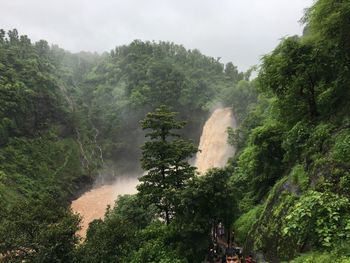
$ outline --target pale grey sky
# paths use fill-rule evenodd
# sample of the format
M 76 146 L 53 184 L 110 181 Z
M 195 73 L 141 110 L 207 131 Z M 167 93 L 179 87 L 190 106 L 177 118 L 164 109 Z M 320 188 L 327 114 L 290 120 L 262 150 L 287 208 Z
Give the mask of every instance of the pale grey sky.
M 98 0 L 0 0 L 0 28 L 7 29 L 17 28 L 20 34 L 26 34 L 33 40 L 45 39 L 52 44 L 56 44 L 65 49 L 75 52 L 83 50 L 100 52 L 109 51 L 116 46 L 130 43 L 133 39 L 171 41 L 191 49 L 196 48 L 206 55 L 217 57 L 222 57 L 222 62 L 233 61 L 242 71 L 257 63 L 262 55 L 271 51 L 278 43 L 280 38 L 290 35 L 301 34 L 302 28 L 298 21 L 302 17 L 304 8 L 309 7 L 314 0 Z

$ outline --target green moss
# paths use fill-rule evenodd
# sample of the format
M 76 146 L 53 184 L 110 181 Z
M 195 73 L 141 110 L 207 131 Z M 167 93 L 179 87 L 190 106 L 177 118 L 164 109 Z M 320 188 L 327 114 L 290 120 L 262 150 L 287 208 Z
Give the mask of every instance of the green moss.
M 280 179 L 274 186 L 269 193 L 266 201 L 265 202 L 266 207 L 268 205 L 272 202 L 273 202 L 274 199 L 276 199 L 278 190 L 280 190 L 283 184 L 287 181 L 288 177 L 283 177 L 285 178 Z
M 345 163 L 349 163 L 350 161 L 350 132 L 348 131 L 344 131 L 336 137 L 334 147 L 333 145 L 332 153 L 332 157 L 338 162 Z
M 283 227 L 281 218 L 285 217 L 290 207 L 292 207 L 297 199 L 297 196 L 291 192 L 286 187 L 286 183 L 289 177 L 285 177 L 278 181 L 269 193 L 268 197 L 258 210 L 260 210 L 258 215 L 248 234 L 248 238 L 246 239 L 245 246 L 246 250 L 251 251 L 261 251 L 269 258 L 287 259 L 293 257 L 298 251 L 298 247 L 296 247 L 293 239 L 283 237 L 282 232 Z
M 257 205 L 246 213 L 242 215 L 235 221 L 233 225 L 233 229 L 235 230 L 235 234 L 236 242 L 241 243 L 243 243 L 249 232 L 255 223 L 258 219 L 263 209 L 263 205 Z
M 291 178 L 293 183 L 298 185 L 302 191 L 305 191 L 307 189 L 309 181 L 309 179 L 308 175 L 305 171 L 303 166 L 301 165 L 295 165 L 291 172 Z

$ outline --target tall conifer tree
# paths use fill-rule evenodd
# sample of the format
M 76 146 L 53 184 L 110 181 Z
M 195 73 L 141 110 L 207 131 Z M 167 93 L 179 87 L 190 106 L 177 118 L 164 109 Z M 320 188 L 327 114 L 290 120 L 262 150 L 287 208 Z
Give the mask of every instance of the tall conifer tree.
M 151 131 L 145 135 L 151 139 L 142 146 L 142 156 L 141 161 L 142 167 L 147 173 L 140 178 L 141 183 L 138 187 L 139 193 L 146 202 L 155 204 L 159 211 L 160 216 L 162 216 L 168 225 L 174 214 L 174 209 L 177 204 L 176 193 L 185 186 L 187 181 L 195 175 L 195 168 L 188 163 L 188 159 L 190 158 L 198 151 L 194 144 L 181 138 L 175 131 L 184 127 L 185 123 L 176 120 L 177 113 L 173 112 L 166 106 L 161 106 L 153 112 L 147 114 L 146 118 L 142 122 L 142 129 Z

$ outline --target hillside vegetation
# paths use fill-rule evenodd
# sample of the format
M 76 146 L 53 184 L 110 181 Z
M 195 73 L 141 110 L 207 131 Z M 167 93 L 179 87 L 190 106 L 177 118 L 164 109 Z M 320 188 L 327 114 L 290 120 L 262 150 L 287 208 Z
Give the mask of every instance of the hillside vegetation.
M 350 52 L 349 39 L 350 25 L 349 21 L 350 5 L 348 1 L 319 0 L 306 13 L 304 18 L 305 32 L 302 37 L 295 36 L 286 38 L 269 54 L 264 56 L 258 77 L 259 87 L 259 103 L 248 113 L 239 130 L 231 135 L 232 141 L 240 146 L 240 153 L 231 164 L 232 176 L 230 180 L 240 188 L 240 210 L 241 216 L 234 224 L 240 238 L 246 249 L 262 251 L 272 263 L 290 259 L 303 252 L 318 250 L 323 252 L 307 255 L 297 262 L 327 262 L 332 258 L 339 258 L 339 262 L 348 262 L 350 254 L 349 248 L 350 226 L 349 180 L 350 118 L 349 111 L 350 87 Z
M 139 170 L 140 146 L 145 139 L 139 123 L 148 112 L 163 104 L 179 111 L 178 119 L 186 119 L 188 125 L 179 132 L 197 143 L 202 126 L 214 104 L 219 102 L 224 93 L 235 89 L 236 85 L 244 85 L 250 74 L 239 73 L 236 67 L 230 62 L 225 66 L 216 59 L 202 55 L 198 50 L 187 50 L 181 46 L 164 42 L 159 43 L 136 41 L 101 55 L 83 52 L 72 54 L 56 46 L 49 46 L 46 40 L 32 43 L 27 36 L 20 36 L 16 29 L 5 33 L 2 29 L 0 35 L 0 195 L 0 254 L 5 255 L 5 260 L 11 262 L 26 260 L 32 262 L 70 262 L 76 259 L 75 246 L 79 240 L 74 234 L 78 228 L 79 218 L 69 211 L 69 201 L 91 186 L 102 170 L 106 179 L 113 180 L 115 175 L 132 173 Z

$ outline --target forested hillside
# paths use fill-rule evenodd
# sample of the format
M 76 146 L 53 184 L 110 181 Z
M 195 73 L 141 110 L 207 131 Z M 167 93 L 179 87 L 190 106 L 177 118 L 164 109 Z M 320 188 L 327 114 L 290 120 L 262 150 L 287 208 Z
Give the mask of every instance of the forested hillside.
M 307 11 L 303 20 L 305 24 L 305 32 L 302 37 L 296 36 L 286 38 L 269 54 L 264 56 L 258 78 L 259 86 L 259 103 L 248 113 L 239 130 L 231 135 L 232 141 L 241 148 L 240 153 L 231 164 L 233 173 L 231 181 L 240 188 L 239 204 L 241 216 L 234 224 L 240 240 L 248 250 L 261 250 L 272 263 L 290 259 L 302 252 L 315 251 L 324 251 L 321 253 L 307 254 L 294 262 L 335 262 L 349 262 L 350 215 L 349 184 L 350 115 L 349 92 L 350 79 L 349 68 L 350 62 L 349 43 L 350 22 L 350 5 L 348 1 L 320 0 Z
M 237 69 L 232 63 L 228 63 L 226 67 L 216 59 L 202 55 L 198 50 L 187 50 L 182 46 L 171 43 L 164 42 L 156 43 L 136 40 L 129 45 L 118 47 L 109 53 L 104 54 L 100 60 L 90 72 L 84 76 L 82 81 L 76 84 L 78 88 L 72 90 L 76 103 L 82 106 L 81 110 L 88 116 L 95 127 L 99 127 L 99 136 L 104 154 L 107 159 L 118 161 L 118 167 L 135 165 L 135 161 L 139 159 L 139 145 L 144 141 L 139 122 L 147 113 L 163 103 L 180 112 L 180 117 L 189 123 L 183 132 L 198 142 L 202 126 L 213 104 L 219 102 L 220 93 L 233 87 L 239 81 L 250 76 L 239 73 Z
M 250 80 L 251 70 L 240 72 L 231 62 L 224 65 L 217 59 L 172 43 L 135 41 L 102 54 L 83 52 L 73 54 L 42 40 L 33 44 L 27 36 L 20 36 L 15 29 L 8 32 L 0 31 L 0 262 L 203 262 L 212 244 L 213 230 L 219 222 L 234 231 L 235 242 L 244 248 L 244 253 L 262 256 L 269 262 L 350 262 L 350 6 L 348 0 L 317 0 L 303 17 L 304 35 L 283 38 L 274 50 L 262 58 L 256 79 Z M 90 187 L 100 173 L 110 180 L 117 176 L 143 170 L 138 194 L 119 197 L 114 208 L 107 208 L 105 218 L 91 222 L 85 241 L 74 235 L 79 227 L 80 217 L 71 213 L 69 202 Z M 208 115 L 217 105 L 232 107 L 238 123 L 238 129 L 228 129 L 230 143 L 236 147 L 236 153 L 225 168 L 209 170 L 204 176 L 198 176 L 188 161 L 196 153 L 201 130 Z
M 201 128 L 213 104 L 220 102 L 220 96 L 235 88 L 237 83 L 244 86 L 250 74 L 239 73 L 236 67 L 230 62 L 225 66 L 216 59 L 202 55 L 198 50 L 187 50 L 181 46 L 164 42 L 159 43 L 136 41 L 127 46 L 118 47 L 108 53 L 98 54 L 84 52 L 72 54 L 56 46 L 49 46 L 46 40 L 32 43 L 26 35 L 21 37 L 15 29 L 6 33 L 2 29 L 0 36 L 0 117 L 1 121 L 0 132 L 0 186 L 1 204 L 0 235 L 0 254 L 6 255 L 6 260 L 17 262 L 23 259 L 35 262 L 55 262 L 59 260 L 70 262 L 75 258 L 74 247 L 78 240 L 74 234 L 78 227 L 79 218 L 72 215 L 68 208 L 70 200 L 92 185 L 101 170 L 107 179 L 113 180 L 115 175 L 139 170 L 140 146 L 145 139 L 140 124 L 146 113 L 163 104 L 179 111 L 179 119 L 186 120 L 187 126 L 181 133 L 198 143 Z

